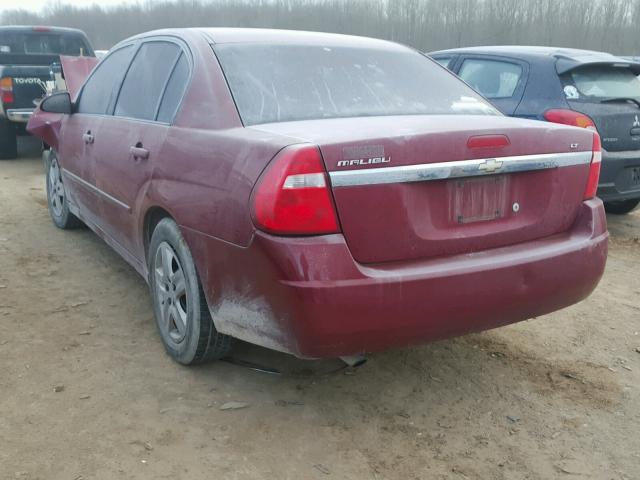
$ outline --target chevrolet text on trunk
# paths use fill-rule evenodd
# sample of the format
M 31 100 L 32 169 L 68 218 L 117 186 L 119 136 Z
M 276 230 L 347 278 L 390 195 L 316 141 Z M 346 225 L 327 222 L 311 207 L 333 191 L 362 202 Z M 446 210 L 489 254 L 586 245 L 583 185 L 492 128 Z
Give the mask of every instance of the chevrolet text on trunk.
M 549 313 L 586 298 L 596 286 L 605 268 L 608 236 L 602 202 L 595 197 L 601 158 L 599 136 L 589 129 L 505 117 L 446 69 L 412 49 L 382 40 L 307 32 L 242 29 L 181 29 L 150 32 L 121 42 L 93 70 L 79 92 L 54 94 L 42 102 L 28 126 L 52 148 L 46 162 L 49 209 L 55 226 L 68 229 L 85 223 L 108 243 L 149 282 L 158 330 L 168 354 L 187 365 L 227 356 L 236 338 L 303 357 L 346 357 L 488 329 Z M 65 70 L 66 79 L 82 72 L 71 64 Z

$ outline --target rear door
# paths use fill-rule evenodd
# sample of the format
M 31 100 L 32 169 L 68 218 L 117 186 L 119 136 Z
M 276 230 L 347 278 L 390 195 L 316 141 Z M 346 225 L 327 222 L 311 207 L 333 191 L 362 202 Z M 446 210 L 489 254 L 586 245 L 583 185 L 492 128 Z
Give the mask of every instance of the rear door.
M 97 153 L 96 173 L 98 188 L 106 194 L 102 200 L 101 211 L 105 231 L 118 246 L 135 257 L 140 259 L 141 240 L 138 236 L 138 222 L 143 194 L 150 180 L 154 164 L 158 157 L 189 76 L 189 60 L 181 45 L 168 40 L 150 40 L 141 44 L 126 75 L 114 109 L 113 116 L 105 119 L 101 131 L 104 141 Z
M 456 72 L 460 78 L 481 94 L 503 113 L 507 115 L 513 115 L 522 98 L 528 77 L 529 67 L 527 62 L 511 58 L 496 56 L 472 55 L 463 55 L 456 67 Z

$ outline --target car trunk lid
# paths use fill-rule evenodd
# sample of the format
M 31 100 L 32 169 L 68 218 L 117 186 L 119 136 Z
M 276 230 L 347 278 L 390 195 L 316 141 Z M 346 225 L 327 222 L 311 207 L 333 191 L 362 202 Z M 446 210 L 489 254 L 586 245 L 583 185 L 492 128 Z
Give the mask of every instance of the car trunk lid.
M 328 172 L 342 230 L 354 258 L 361 263 L 375 263 L 471 253 L 549 236 L 569 229 L 581 204 L 589 171 L 593 133 L 587 130 L 544 123 L 490 116 L 432 115 L 319 120 L 268 124 L 252 127 L 319 145 Z

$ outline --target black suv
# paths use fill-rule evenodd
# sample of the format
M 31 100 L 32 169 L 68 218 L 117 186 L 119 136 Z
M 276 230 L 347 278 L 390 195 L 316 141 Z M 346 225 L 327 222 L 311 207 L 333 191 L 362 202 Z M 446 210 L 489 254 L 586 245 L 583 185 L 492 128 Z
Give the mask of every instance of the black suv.
M 640 78 L 640 63 L 606 53 L 583 50 L 547 47 L 500 46 L 465 48 L 434 52 L 429 55 L 456 74 L 483 95 L 506 115 L 554 122 L 596 129 L 601 136 L 603 156 L 598 195 L 604 202 L 608 212 L 621 214 L 631 212 L 640 202 Z
M 80 56 L 94 56 L 94 52 L 86 35 L 81 30 L 54 27 L 4 26 L 0 28 L 0 159 L 11 159 L 17 156 L 16 134 L 22 134 L 34 108 L 47 92 L 47 82 L 52 80 L 52 66 L 60 62 L 59 55 Z

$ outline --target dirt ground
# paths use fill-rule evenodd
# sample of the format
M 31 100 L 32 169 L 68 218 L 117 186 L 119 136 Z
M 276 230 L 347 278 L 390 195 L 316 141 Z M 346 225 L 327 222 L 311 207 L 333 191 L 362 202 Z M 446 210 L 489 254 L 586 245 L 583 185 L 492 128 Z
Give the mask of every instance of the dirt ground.
M 65 233 L 53 227 L 47 214 L 43 174 L 36 143 L 26 142 L 21 160 L 0 162 L 0 480 L 172 479 L 553 479 L 557 478 L 640 479 L 640 211 L 625 217 L 609 217 L 612 238 L 606 275 L 595 293 L 583 303 L 557 313 L 509 327 L 447 341 L 375 355 L 359 370 L 331 372 L 340 365 L 337 361 L 307 362 L 254 347 L 241 346 L 237 355 L 282 369 L 283 375 L 272 375 L 224 362 L 193 368 L 180 367 L 166 356 L 156 333 L 146 283 L 88 229 Z M 242 410 L 220 410 L 227 401 L 248 403 Z

